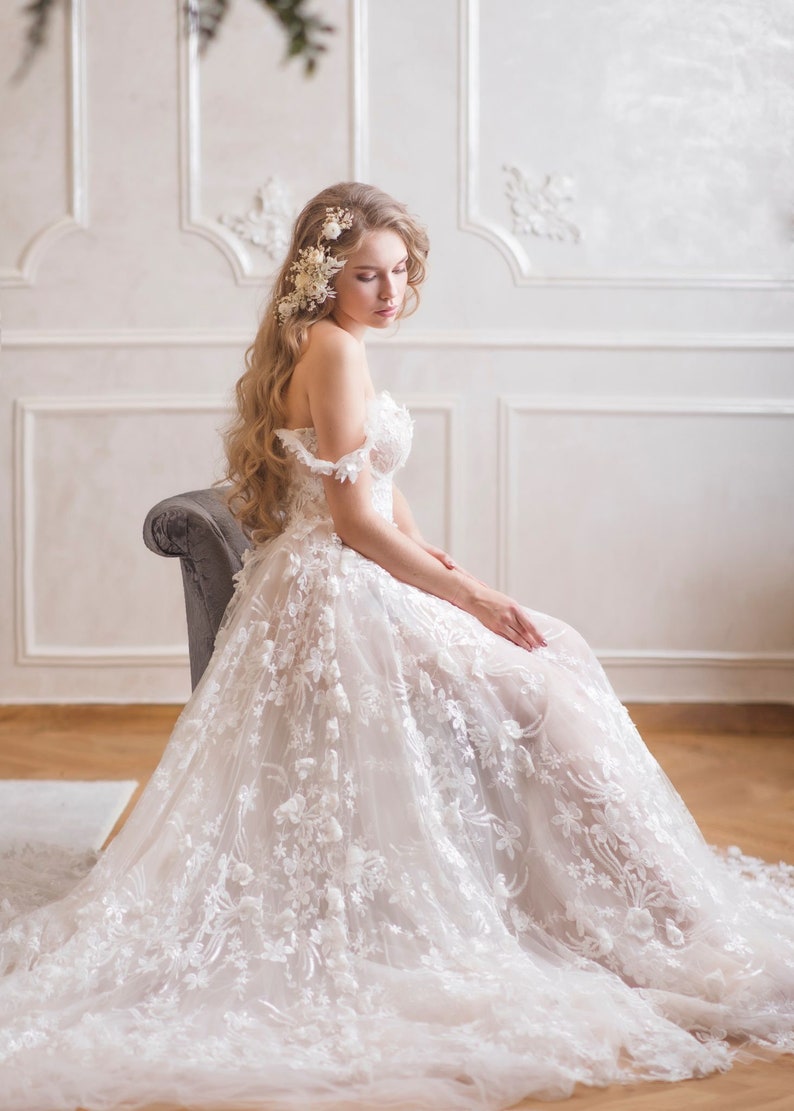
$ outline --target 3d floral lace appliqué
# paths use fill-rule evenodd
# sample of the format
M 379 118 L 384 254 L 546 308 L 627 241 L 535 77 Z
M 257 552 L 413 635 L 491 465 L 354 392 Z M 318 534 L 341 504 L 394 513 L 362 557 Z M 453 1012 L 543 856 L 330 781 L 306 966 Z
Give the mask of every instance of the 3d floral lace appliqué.
M 585 640 L 562 621 L 531 611 L 549 646 L 529 654 L 490 632 L 468 613 L 395 579 L 336 536 L 324 492 L 325 475 L 352 482 L 368 466 L 376 511 L 391 519 L 393 475 L 408 455 L 412 424 L 405 410 L 385 395 L 370 403 L 363 444 L 334 464 L 320 459 L 311 429 L 281 436 L 294 465 L 283 533 L 247 555 L 206 673 L 188 704 L 135 813 L 87 878 L 52 906 L 14 917 L 0 938 L 0 1089 L 4 1111 L 59 1111 L 171 1102 L 196 1108 L 267 1103 L 292 1111 L 343 1104 L 409 1106 L 420 1111 L 495 1111 L 529 1096 L 562 1097 L 578 1082 L 601 1084 L 645 1078 L 678 1079 L 728 1067 L 737 1041 L 763 1052 L 794 1048 L 794 878 L 790 869 L 711 849 L 642 741 Z

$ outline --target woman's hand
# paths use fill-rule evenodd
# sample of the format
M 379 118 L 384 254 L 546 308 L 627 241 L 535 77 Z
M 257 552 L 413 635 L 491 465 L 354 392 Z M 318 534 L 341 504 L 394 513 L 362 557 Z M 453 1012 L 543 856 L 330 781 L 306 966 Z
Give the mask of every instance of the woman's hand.
M 527 615 L 525 610 L 513 599 L 469 577 L 477 586 L 472 590 L 462 590 L 460 600 L 456 595 L 454 602 L 461 608 L 472 614 L 487 628 L 515 644 L 530 651 L 538 647 L 546 647 L 547 643 Z
M 450 570 L 458 571 L 468 581 L 461 593 L 464 599 L 455 598 L 454 603 L 474 616 L 485 626 L 513 643 L 530 651 L 535 647 L 547 647 L 547 642 L 527 616 L 525 610 L 511 598 L 493 589 L 460 566 L 442 549 L 418 539 L 420 547 Z
M 449 554 L 441 549 L 423 541 L 418 541 L 419 545 L 430 555 L 441 563 L 450 570 L 458 569 L 458 566 Z

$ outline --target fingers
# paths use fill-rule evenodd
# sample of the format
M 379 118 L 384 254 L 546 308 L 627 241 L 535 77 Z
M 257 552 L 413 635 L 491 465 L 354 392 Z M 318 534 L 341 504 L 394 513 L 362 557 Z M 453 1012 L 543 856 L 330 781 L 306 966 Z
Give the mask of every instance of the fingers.
M 536 634 L 530 634 L 518 629 L 512 628 L 508 630 L 508 637 L 514 644 L 527 650 L 532 651 L 537 648 L 545 647 L 546 643 Z
M 451 556 L 443 550 L 427 544 L 426 549 L 427 552 L 442 563 L 447 569 L 452 570 L 458 569 L 457 565 Z
M 471 612 L 489 629 L 527 651 L 548 647 L 545 638 L 532 622 L 524 609 L 516 602 L 503 594 L 488 590 L 488 596 L 479 600 Z
M 547 647 L 547 642 L 543 636 L 529 619 L 521 608 L 516 606 L 511 614 L 511 619 L 508 625 L 508 639 L 531 652 L 534 648 Z

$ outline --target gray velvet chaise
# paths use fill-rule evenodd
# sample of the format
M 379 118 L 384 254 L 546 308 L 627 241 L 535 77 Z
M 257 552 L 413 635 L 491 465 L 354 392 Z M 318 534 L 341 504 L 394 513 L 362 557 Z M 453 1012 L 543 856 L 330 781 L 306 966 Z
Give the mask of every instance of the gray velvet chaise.
M 155 553 L 169 557 L 179 557 L 181 565 L 187 621 L 192 685 L 195 688 L 209 661 L 222 617 L 233 592 L 233 577 L 242 565 L 242 554 L 251 544 L 242 529 L 230 512 L 225 499 L 224 487 L 189 492 L 166 498 L 151 509 L 144 522 L 143 536 L 146 546 Z

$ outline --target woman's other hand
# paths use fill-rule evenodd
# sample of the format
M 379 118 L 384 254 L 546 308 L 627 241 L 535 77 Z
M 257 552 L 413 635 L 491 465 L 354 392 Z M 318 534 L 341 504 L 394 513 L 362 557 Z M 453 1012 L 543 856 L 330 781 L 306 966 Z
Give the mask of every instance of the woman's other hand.
M 464 583 L 463 588 L 453 600 L 455 604 L 473 615 L 487 628 L 515 644 L 529 651 L 539 647 L 546 647 L 547 643 L 542 635 L 529 618 L 525 610 L 515 600 L 467 576 L 469 583 Z
M 420 545 L 428 554 L 432 556 L 440 562 L 447 568 L 451 570 L 458 569 L 458 566 L 450 555 L 443 550 L 421 540 Z

